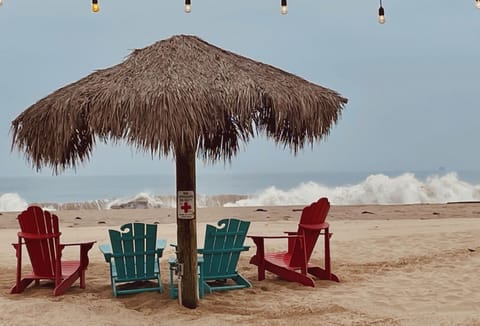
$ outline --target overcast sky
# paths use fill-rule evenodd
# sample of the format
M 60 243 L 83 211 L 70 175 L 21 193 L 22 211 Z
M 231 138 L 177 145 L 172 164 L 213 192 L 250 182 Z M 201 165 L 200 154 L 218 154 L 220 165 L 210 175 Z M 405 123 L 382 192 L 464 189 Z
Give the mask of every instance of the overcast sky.
M 367 171 L 371 172 L 433 170 L 443 168 L 448 171 L 478 170 L 480 165 L 480 10 L 475 8 L 474 1 L 428 0 L 383 1 L 387 24 L 377 24 L 378 1 L 289 0 L 289 15 L 280 15 L 280 0 L 243 0 L 239 1 L 192 0 L 192 14 L 184 14 L 182 0 L 99 1 L 101 12 L 92 14 L 89 0 L 62 1 L 58 0 L 28 1 L 4 0 L 0 10 L 0 176 L 37 175 L 20 152 L 11 152 L 11 121 L 25 109 L 48 94 L 97 70 L 120 63 L 133 49 L 144 47 L 177 34 L 192 34 L 225 49 L 277 67 L 336 91 L 350 100 L 338 123 L 324 141 L 306 149 L 296 157 L 270 140 L 259 138 L 246 145 L 230 165 L 205 166 L 199 161 L 197 173 L 216 171 L 291 171 Z M 75 171 L 66 171 L 68 175 L 175 173 L 172 158 L 160 160 L 126 146 L 97 145 L 90 161 Z M 51 170 L 43 169 L 41 175 L 51 175 Z

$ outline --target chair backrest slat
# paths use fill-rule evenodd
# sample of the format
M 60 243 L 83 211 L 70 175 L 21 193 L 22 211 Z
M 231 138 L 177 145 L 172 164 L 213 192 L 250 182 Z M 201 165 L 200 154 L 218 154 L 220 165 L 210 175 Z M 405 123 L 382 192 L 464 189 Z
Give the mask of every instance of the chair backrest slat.
M 157 226 L 153 224 L 147 224 L 145 236 L 146 236 L 146 257 L 147 257 L 145 266 L 146 270 L 146 275 L 150 277 L 150 276 L 154 275 L 155 260 L 157 235 Z
M 139 254 L 145 252 L 145 225 L 140 223 L 135 223 L 133 228 L 134 242 L 134 248 L 133 252 L 137 254 L 134 257 L 134 263 L 133 267 L 135 267 L 135 273 L 136 277 L 143 278 L 145 274 L 145 258 L 146 260 L 145 254 Z

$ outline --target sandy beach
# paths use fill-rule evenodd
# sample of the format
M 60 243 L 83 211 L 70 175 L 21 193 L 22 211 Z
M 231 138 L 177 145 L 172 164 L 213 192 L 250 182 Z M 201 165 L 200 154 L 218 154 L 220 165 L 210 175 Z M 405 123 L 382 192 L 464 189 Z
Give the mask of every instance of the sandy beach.
M 167 247 L 161 262 L 164 293 L 142 293 L 114 298 L 110 287 L 108 266 L 98 248 L 98 244 L 108 242 L 108 228 L 117 228 L 124 223 L 137 221 L 158 224 L 158 237 L 166 239 L 168 243 L 176 243 L 175 209 L 64 210 L 56 212 L 60 218 L 63 243 L 94 239 L 98 242 L 89 253 L 90 263 L 86 277 L 86 289 L 80 289 L 78 282 L 62 296 L 54 297 L 49 284 L 29 288 L 21 294 L 11 295 L 9 291 L 15 280 L 16 259 L 11 243 L 16 241 L 17 213 L 9 212 L 0 214 L 0 287 L 1 325 L 185 325 L 354 325 L 480 325 L 480 203 L 451 204 L 332 206 L 327 219 L 334 234 L 331 240 L 332 270 L 341 279 L 340 283 L 318 280 L 314 288 L 283 281 L 268 272 L 264 281 L 257 281 L 256 266 L 249 264 L 249 259 L 256 251 L 255 245 L 248 238 L 249 251 L 242 254 L 238 270 L 254 284 L 252 288 L 221 293 L 207 294 L 195 311 L 185 308 L 169 298 L 168 257 L 174 254 L 173 248 Z M 201 208 L 197 213 L 198 245 L 202 246 L 206 222 L 212 224 L 224 217 L 236 217 L 252 221 L 249 234 L 278 234 L 295 230 L 302 206 L 276 206 L 270 207 Z M 320 241 L 312 256 L 312 262 L 323 266 L 323 248 Z M 284 249 L 287 243 L 282 240 L 267 241 L 267 249 Z M 77 257 L 77 252 L 66 251 L 63 255 Z

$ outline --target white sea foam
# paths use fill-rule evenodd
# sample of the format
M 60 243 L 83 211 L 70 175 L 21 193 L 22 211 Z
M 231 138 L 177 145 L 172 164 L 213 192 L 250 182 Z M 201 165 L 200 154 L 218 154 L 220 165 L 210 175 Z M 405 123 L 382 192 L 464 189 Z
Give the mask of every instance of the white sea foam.
M 163 199 L 146 192 L 142 192 L 138 194 L 131 197 L 115 199 L 106 203 L 105 206 L 106 209 L 131 208 L 150 208 L 171 207 L 172 203 L 167 200 L 167 202 Z
M 451 173 L 441 176 L 430 176 L 424 181 L 418 180 L 413 173 L 406 173 L 396 177 L 391 177 L 381 174 L 370 175 L 360 184 L 334 187 L 329 187 L 312 182 L 302 183 L 298 186 L 287 190 L 283 190 L 272 187 L 267 188 L 248 198 L 225 204 L 225 206 L 251 206 L 274 205 L 304 205 L 312 202 L 321 197 L 328 197 L 331 203 L 338 205 L 361 204 L 401 204 L 424 203 L 441 203 L 457 201 L 480 201 L 480 185 L 472 185 L 463 181 L 459 180 L 456 173 Z
M 15 193 L 3 193 L 5 194 L 0 194 L 0 211 L 6 212 L 11 211 L 22 211 L 28 207 L 28 203 L 17 194 Z
M 176 200 L 175 196 L 171 195 L 156 196 L 147 192 L 143 192 L 134 196 L 125 198 L 120 198 L 105 202 L 102 208 L 109 209 L 134 208 L 176 208 Z M 248 197 L 244 195 L 205 195 L 197 194 L 196 203 L 197 207 L 221 207 L 227 202 L 239 200 Z

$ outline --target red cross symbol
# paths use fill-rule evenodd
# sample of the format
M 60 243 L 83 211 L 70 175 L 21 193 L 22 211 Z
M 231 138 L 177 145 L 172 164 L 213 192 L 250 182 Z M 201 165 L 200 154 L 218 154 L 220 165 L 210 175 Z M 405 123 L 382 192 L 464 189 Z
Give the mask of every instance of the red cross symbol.
M 189 202 L 184 202 L 184 203 L 181 207 L 181 209 L 185 210 L 184 211 L 184 213 L 187 213 L 192 207 L 187 203 Z

